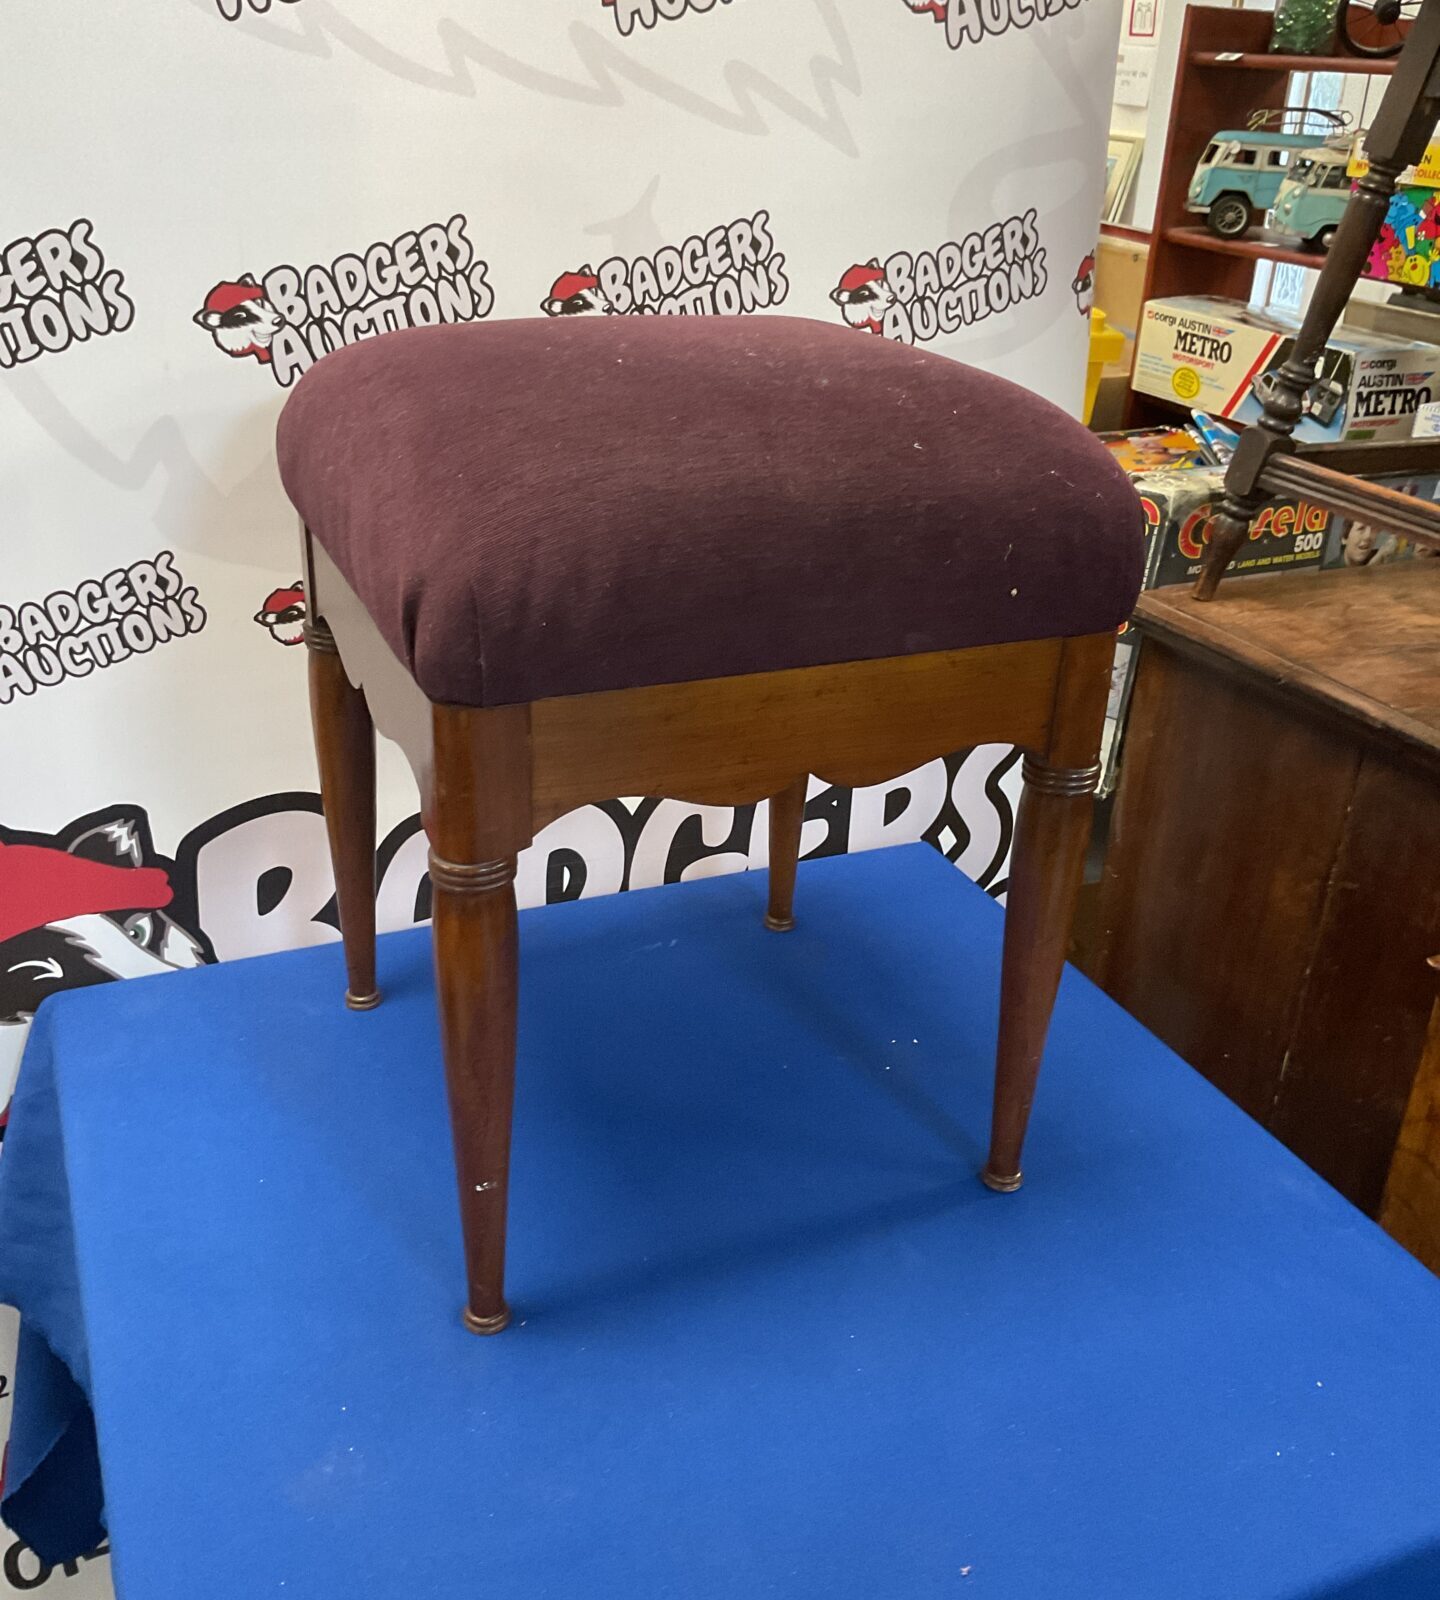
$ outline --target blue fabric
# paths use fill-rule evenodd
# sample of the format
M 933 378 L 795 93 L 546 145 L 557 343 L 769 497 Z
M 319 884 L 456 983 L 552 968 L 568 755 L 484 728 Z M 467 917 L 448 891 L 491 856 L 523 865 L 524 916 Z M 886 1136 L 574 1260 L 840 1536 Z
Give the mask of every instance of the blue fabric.
M 526 914 L 508 1334 L 484 1341 L 459 1327 L 460 1258 L 425 930 L 382 940 L 380 1009 L 347 1013 L 335 946 L 68 994 L 47 1003 L 25 1063 L 0 1195 L 4 1289 L 93 1401 L 120 1600 L 294 1600 L 656 1597 L 937 1598 L 1393 1600 L 1440 1594 L 1440 1284 L 1082 979 L 1066 974 L 1019 1195 L 992 1196 L 976 1182 L 988 1117 L 1001 913 L 937 856 L 917 848 L 805 864 L 793 935 L 762 930 L 763 876 L 728 878 Z M 42 1552 L 73 1536 L 58 1467 L 83 1503 L 82 1430 L 55 1378 L 27 1357 L 17 1380 L 10 1514 Z

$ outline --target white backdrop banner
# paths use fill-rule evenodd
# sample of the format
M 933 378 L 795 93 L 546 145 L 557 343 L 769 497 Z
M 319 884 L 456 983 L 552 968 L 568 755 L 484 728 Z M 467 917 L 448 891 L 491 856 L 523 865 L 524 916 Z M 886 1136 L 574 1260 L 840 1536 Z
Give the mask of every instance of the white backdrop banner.
M 1120 0 L 398 0 L 6 0 L 0 20 L 0 118 L 7 154 L 0 180 L 0 1103 L 36 1003 L 54 990 L 337 938 L 308 726 L 297 532 L 274 467 L 274 420 L 296 377 L 339 345 L 421 323 L 590 312 L 809 316 L 946 352 L 1077 408 L 1089 329 L 1078 268 L 1095 247 Z M 522 905 L 763 866 L 765 807 L 720 808 L 633 797 L 578 811 L 547 827 L 520 865 Z M 1012 750 L 966 751 L 870 791 L 812 785 L 802 847 L 812 856 L 926 838 L 993 893 L 1002 893 L 1019 775 Z M 380 925 L 396 928 L 429 915 L 423 841 L 404 761 L 381 747 Z M 106 1556 L 51 1571 L 10 1538 L 0 1548 L 0 1595 L 41 1590 L 75 1600 L 108 1592 Z M 135 903 L 115 908 L 95 866 L 137 869 Z M 8 1342 L 0 1345 L 0 1410 L 9 1404 Z

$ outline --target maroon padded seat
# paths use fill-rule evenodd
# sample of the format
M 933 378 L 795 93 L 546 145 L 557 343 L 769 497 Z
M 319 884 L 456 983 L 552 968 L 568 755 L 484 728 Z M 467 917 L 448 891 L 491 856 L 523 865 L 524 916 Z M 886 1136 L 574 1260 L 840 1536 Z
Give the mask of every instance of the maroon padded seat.
M 1128 616 L 1140 582 L 1143 541 L 1139 500 L 1106 451 L 1077 421 L 1020 387 L 951 359 L 838 326 L 797 318 L 612 317 L 502 321 L 401 331 L 338 350 L 302 378 L 279 419 L 281 478 L 302 517 L 430 700 L 473 706 L 1108 630 Z

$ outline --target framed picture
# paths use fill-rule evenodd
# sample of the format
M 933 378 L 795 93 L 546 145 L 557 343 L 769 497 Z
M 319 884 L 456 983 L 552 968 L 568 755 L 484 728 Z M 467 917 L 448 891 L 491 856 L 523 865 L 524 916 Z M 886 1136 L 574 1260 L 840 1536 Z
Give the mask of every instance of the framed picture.
M 1153 38 L 1156 30 L 1156 0 L 1130 0 L 1127 31 L 1131 38 Z
M 1143 136 L 1139 134 L 1126 134 L 1112 131 L 1109 136 L 1107 151 L 1106 178 L 1102 216 L 1105 222 L 1117 223 L 1130 190 L 1143 146 Z

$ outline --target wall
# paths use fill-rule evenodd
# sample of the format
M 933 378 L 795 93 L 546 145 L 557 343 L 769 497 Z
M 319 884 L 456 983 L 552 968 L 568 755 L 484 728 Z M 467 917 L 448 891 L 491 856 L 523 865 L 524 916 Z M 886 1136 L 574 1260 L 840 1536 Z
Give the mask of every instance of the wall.
M 1080 394 L 1087 325 L 1070 284 L 1095 239 L 1119 0 L 506 0 L 109 0 L 7 0 L 0 94 L 10 132 L 0 255 L 0 1056 L 14 1063 L 35 1000 L 58 988 L 335 938 L 307 720 L 295 525 L 272 464 L 274 420 L 296 375 L 330 346 L 411 321 L 537 316 L 565 274 L 593 273 L 639 309 L 842 316 L 832 294 L 850 269 L 876 259 L 885 331 L 992 368 L 1073 408 Z M 521 866 L 522 901 L 592 894 L 763 863 L 764 813 L 634 800 L 586 809 L 549 827 Z M 832 851 L 926 837 L 996 893 L 1002 889 L 1017 778 L 1013 752 L 998 747 L 959 756 L 872 791 L 813 795 L 804 847 Z M 393 928 L 424 914 L 424 848 L 407 773 L 388 746 L 381 755 L 381 922 Z M 1020 298 L 958 280 L 965 239 L 1015 216 L 1030 219 Z M 651 293 L 686 240 L 734 223 L 751 259 L 682 285 L 662 306 Z M 170 901 L 117 913 L 61 856 L 166 872 Z M 104 1585 L 104 1558 L 43 1579 L 20 1556 L 0 1584 L 84 1596 Z

